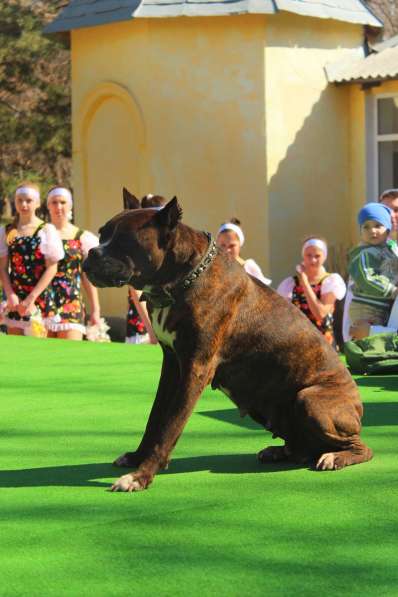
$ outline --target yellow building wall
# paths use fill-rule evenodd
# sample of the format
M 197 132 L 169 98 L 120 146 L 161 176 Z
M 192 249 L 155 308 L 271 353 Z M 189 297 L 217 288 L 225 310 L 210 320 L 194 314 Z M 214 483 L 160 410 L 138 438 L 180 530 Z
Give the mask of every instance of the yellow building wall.
M 247 238 L 242 257 L 253 257 L 276 284 L 293 270 L 299 259 L 300 242 L 308 233 L 323 234 L 332 243 L 332 255 L 337 255 L 350 238 L 350 222 L 347 212 L 350 194 L 350 152 L 349 119 L 352 108 L 349 89 L 328 86 L 323 66 L 362 44 L 362 27 L 337 22 L 281 13 L 268 17 L 260 15 L 208 18 L 144 19 L 72 31 L 73 161 L 77 224 L 94 231 L 121 208 L 121 190 L 124 185 L 138 196 L 152 192 L 171 198 L 176 194 L 184 208 L 184 221 L 192 226 L 215 233 L 222 222 L 234 215 L 241 220 Z M 104 314 L 124 316 L 126 309 L 126 289 L 100 291 Z
M 300 263 L 302 242 L 308 235 L 322 235 L 329 243 L 329 269 L 342 269 L 345 261 L 345 247 L 349 244 L 350 228 L 348 216 L 350 192 L 350 172 L 349 89 L 328 84 L 324 70 L 325 64 L 334 62 L 361 45 L 362 39 L 361 27 L 329 20 L 302 18 L 294 15 L 278 14 L 268 20 L 265 70 L 266 74 L 266 142 L 271 276 L 276 284 L 295 271 L 296 264 Z
M 266 178 L 265 166 L 264 67 L 265 18 L 248 16 L 235 18 L 135 20 L 131 22 L 73 31 L 72 38 L 73 156 L 77 222 L 82 226 L 94 230 L 108 218 L 121 209 L 121 189 L 124 184 L 135 194 L 158 193 L 170 198 L 177 195 L 184 209 L 184 221 L 197 228 L 216 232 L 220 224 L 232 216 L 240 217 L 248 234 L 247 254 L 265 263 L 268 222 L 265 200 Z M 100 292 L 105 314 L 124 315 L 126 289 Z

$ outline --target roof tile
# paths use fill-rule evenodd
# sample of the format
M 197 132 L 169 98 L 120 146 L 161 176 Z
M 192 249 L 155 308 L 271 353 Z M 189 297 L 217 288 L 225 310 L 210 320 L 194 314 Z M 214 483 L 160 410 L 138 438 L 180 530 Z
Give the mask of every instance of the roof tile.
M 70 0 L 70 2 L 46 28 L 44 33 L 55 33 L 64 32 L 83 27 L 89 27 L 119 21 L 129 20 L 134 18 L 151 17 L 155 18 L 185 16 L 211 16 L 241 14 L 270 14 L 280 11 L 285 11 L 307 16 L 322 18 L 329 18 L 349 22 L 379 27 L 383 25 L 360 0 Z

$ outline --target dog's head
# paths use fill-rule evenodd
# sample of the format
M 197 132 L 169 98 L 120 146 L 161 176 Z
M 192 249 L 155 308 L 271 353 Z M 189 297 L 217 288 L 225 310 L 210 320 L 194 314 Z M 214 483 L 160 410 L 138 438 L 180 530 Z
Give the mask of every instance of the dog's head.
M 173 244 L 176 228 L 182 214 L 182 210 L 175 197 L 163 207 L 142 208 L 141 203 L 136 197 L 123 189 L 124 211 L 116 215 L 99 230 L 100 236 L 100 242 L 99 246 L 90 250 L 87 258 L 84 262 L 83 268 L 90 281 L 97 287 L 118 287 L 129 284 L 140 290 L 147 285 L 159 283 L 159 274 L 168 253 Z

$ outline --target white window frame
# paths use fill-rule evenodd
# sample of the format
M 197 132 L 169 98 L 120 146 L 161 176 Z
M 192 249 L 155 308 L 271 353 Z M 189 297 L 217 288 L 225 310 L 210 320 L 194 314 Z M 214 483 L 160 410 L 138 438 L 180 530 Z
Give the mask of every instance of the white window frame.
M 379 195 L 379 167 L 378 144 L 382 141 L 398 141 L 398 133 L 394 134 L 378 134 L 378 100 L 388 98 L 398 98 L 398 92 L 385 93 L 368 95 L 366 99 L 367 143 L 367 157 L 366 161 L 367 169 L 367 182 L 366 186 L 367 190 L 367 201 L 376 201 Z

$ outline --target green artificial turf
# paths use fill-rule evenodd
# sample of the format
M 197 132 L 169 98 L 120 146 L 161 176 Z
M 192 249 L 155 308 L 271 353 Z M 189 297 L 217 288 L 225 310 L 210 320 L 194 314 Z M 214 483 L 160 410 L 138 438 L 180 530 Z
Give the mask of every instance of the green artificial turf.
M 143 432 L 159 376 L 161 353 L 159 347 L 85 343 L 0 336 L 1 389 L 0 472 L 0 597 L 69 596 L 241 596 L 398 595 L 398 430 L 397 376 L 358 378 L 365 407 L 363 438 L 376 451 L 373 461 L 336 472 L 318 472 L 289 465 L 262 466 L 256 462 L 255 452 L 276 440 L 248 419 L 240 419 L 235 408 L 222 394 L 206 390 L 175 449 L 170 469 L 158 475 L 149 490 L 134 494 L 108 492 L 109 485 L 121 472 L 109 465 L 118 454 L 136 447 Z

